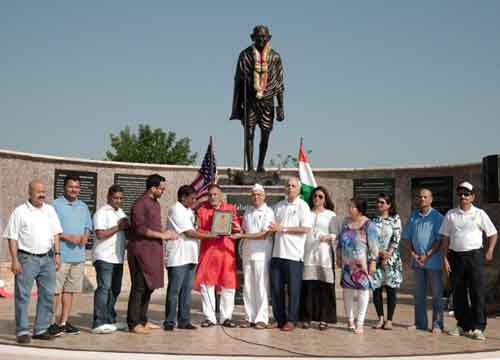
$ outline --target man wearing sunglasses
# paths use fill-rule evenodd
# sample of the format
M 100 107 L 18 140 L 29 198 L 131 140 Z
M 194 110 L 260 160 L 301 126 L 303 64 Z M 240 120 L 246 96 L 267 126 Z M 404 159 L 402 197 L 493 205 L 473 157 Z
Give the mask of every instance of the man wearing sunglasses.
M 446 271 L 454 273 L 452 282 L 454 309 L 457 326 L 448 333 L 453 336 L 458 336 L 468 334 L 475 340 L 485 340 L 484 331 L 486 327 L 485 277 L 484 262 L 493 260 L 493 253 L 497 240 L 497 231 L 486 212 L 474 206 L 475 193 L 473 185 L 468 182 L 462 182 L 457 186 L 458 207 L 450 210 L 445 217 L 439 232 L 443 237 L 444 266 Z M 486 250 L 483 249 L 483 231 L 487 236 L 487 245 Z

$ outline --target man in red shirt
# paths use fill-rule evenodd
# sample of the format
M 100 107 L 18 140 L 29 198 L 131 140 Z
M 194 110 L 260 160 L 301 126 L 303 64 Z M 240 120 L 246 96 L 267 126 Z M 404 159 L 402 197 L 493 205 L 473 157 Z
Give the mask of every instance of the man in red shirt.
M 200 289 L 202 301 L 202 309 L 205 319 L 200 326 L 205 327 L 210 327 L 216 324 L 215 307 L 216 307 L 215 294 L 217 290 L 220 290 L 221 299 L 220 302 L 220 323 L 226 327 L 237 327 L 236 323 L 232 319 L 232 314 L 234 307 L 234 302 L 235 290 L 238 285 L 236 266 L 236 255 L 234 242 L 229 235 L 220 235 L 215 238 L 202 240 L 199 261 L 196 273 L 195 282 L 195 286 Z M 238 216 L 236 207 L 228 203 L 223 200 L 223 194 L 219 186 L 215 184 L 208 187 L 208 202 L 202 204 L 197 211 L 198 223 L 200 232 L 211 232 L 212 228 L 212 222 L 215 210 L 231 212 L 233 216 L 232 225 L 232 233 L 240 232 L 240 220 Z

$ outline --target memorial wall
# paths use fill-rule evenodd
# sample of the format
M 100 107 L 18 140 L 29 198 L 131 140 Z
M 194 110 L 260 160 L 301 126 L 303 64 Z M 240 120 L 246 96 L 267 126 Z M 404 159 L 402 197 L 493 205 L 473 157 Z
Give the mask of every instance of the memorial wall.
M 107 190 L 114 182 L 125 188 L 125 202 L 124 209 L 127 213 L 132 201 L 143 191 L 145 177 L 152 173 L 158 173 L 167 178 L 167 189 L 160 202 L 164 214 L 167 207 L 175 202 L 177 188 L 183 184 L 189 184 L 197 176 L 198 166 L 153 165 L 89 160 L 47 156 L 0 150 L 0 220 L 5 225 L 12 210 L 27 198 L 28 182 L 34 178 L 40 178 L 45 181 L 48 187 L 48 202 L 61 192 L 62 179 L 68 172 L 77 172 L 82 177 L 82 200 L 86 201 L 92 211 L 106 203 Z M 481 165 L 479 158 L 477 163 L 449 165 L 346 169 L 313 169 L 317 182 L 329 190 L 336 205 L 337 214 L 341 217 L 346 216 L 349 199 L 355 194 L 365 197 L 369 201 L 370 212 L 374 211 L 374 200 L 377 193 L 383 191 L 392 193 L 404 223 L 414 207 L 414 193 L 418 187 L 424 186 L 433 190 L 436 209 L 444 212 L 455 205 L 455 187 L 461 181 L 466 180 L 477 186 L 476 204 L 486 210 L 497 227 L 500 228 L 500 203 L 483 203 L 481 191 L 482 184 Z M 500 266 L 500 251 L 497 245 L 494 263 L 488 265 L 488 282 L 492 293 L 496 291 Z M 237 202 L 240 208 L 245 208 L 245 198 L 248 188 L 243 187 L 239 190 L 233 185 L 225 189 L 230 200 Z M 413 283 L 411 273 L 406 265 L 409 261 L 408 245 L 402 244 L 401 248 L 405 269 L 405 278 L 403 290 L 410 290 Z M 2 242 L 0 260 L 4 262 L 0 278 L 7 276 L 5 272 L 8 257 L 6 242 Z M 268 189 L 273 203 L 277 201 L 283 192 L 280 188 L 273 187 Z M 297 169 L 281 169 L 281 177 L 297 175 Z M 227 168 L 219 166 L 218 171 L 220 177 L 224 178 Z

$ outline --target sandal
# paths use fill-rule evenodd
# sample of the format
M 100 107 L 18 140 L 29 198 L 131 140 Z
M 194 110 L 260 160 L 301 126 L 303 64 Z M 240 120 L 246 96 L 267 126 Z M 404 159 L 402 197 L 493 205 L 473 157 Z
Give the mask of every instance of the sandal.
M 205 320 L 201 323 L 201 327 L 206 328 L 210 327 L 215 326 L 215 323 L 214 323 L 209 320 Z
M 364 333 L 364 329 L 363 326 L 359 326 L 357 327 L 352 331 L 356 334 L 362 334 Z
M 245 320 L 244 320 L 240 322 L 239 325 L 240 328 L 247 328 L 251 327 L 251 325 L 249 321 Z
M 373 326 L 371 327 L 374 329 L 385 329 L 385 325 L 387 322 L 382 321 L 384 320 L 380 320 Z
M 393 329 L 392 322 L 393 321 L 386 321 L 383 326 L 383 329 L 386 330 L 391 330 Z
M 349 320 L 347 324 L 348 329 L 352 331 L 356 329 L 355 328 L 354 321 L 350 320 Z
M 255 325 L 255 329 L 259 330 L 266 329 L 267 327 L 267 325 L 263 322 L 257 322 Z
M 231 319 L 227 319 L 223 322 L 222 326 L 230 328 L 234 328 L 237 327 L 237 324 L 233 321 Z

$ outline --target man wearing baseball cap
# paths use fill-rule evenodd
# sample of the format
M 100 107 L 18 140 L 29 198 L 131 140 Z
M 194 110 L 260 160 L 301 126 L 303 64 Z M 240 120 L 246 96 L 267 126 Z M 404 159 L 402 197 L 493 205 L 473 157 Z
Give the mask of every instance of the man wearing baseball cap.
M 448 333 L 453 336 L 458 336 L 468 334 L 475 340 L 485 340 L 484 331 L 486 327 L 485 279 L 484 262 L 493 260 L 493 253 L 497 240 L 497 231 L 486 212 L 474 206 L 475 193 L 473 185 L 468 182 L 462 182 L 457 186 L 458 207 L 448 211 L 444 219 L 439 232 L 443 237 L 443 242 L 444 265 L 446 270 L 453 273 L 453 280 L 452 285 L 455 316 L 457 323 L 456 327 Z M 487 235 L 487 250 L 483 249 L 483 232 Z

